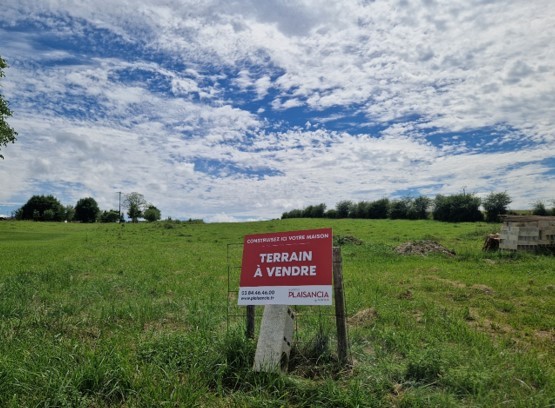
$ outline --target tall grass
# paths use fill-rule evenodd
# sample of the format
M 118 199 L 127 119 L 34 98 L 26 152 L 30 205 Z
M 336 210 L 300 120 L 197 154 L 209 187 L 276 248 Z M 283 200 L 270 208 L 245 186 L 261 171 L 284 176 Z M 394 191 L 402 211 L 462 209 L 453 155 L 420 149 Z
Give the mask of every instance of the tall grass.
M 27 406 L 239 406 L 347 407 L 364 406 L 555 406 L 555 257 L 546 255 L 481 252 L 482 239 L 493 228 L 486 224 L 446 224 L 431 221 L 291 220 L 238 224 L 161 223 L 130 225 L 0 222 L 0 406 L 14 407 Z M 330 226 L 338 236 L 358 238 L 341 240 L 353 366 L 341 367 L 336 364 L 333 318 L 319 316 L 313 307 L 299 310 L 298 331 L 287 374 L 263 374 L 251 372 L 256 341 L 245 339 L 242 318 L 234 318 L 227 324 L 228 244 L 240 243 L 245 234 Z M 455 251 L 457 255 L 402 256 L 392 249 L 402 242 L 431 238 Z

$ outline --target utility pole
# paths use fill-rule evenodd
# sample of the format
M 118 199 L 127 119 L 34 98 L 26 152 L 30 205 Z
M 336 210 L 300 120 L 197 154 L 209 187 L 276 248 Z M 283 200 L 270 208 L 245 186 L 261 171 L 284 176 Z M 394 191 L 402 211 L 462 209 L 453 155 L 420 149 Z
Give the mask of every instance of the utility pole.
M 122 191 L 118 192 L 119 198 L 119 206 L 118 210 L 119 214 L 119 218 L 120 222 L 122 218 L 121 209 L 121 196 L 122 192 L 120 192 Z

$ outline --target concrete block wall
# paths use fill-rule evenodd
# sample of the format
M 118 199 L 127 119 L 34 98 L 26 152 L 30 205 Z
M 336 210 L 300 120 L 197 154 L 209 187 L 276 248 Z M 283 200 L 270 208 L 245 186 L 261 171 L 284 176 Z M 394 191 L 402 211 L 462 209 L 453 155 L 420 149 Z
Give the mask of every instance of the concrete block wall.
M 507 216 L 503 219 L 503 223 L 500 235 L 500 249 L 515 250 L 523 250 L 532 251 L 542 247 L 551 247 L 555 248 L 555 217 L 527 216 Z

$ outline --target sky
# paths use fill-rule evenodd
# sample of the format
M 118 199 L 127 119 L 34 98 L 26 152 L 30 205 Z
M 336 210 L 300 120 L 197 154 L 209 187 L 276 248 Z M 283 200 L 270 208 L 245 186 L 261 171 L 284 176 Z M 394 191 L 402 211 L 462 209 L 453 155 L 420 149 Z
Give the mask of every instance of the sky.
M 279 218 L 283 212 L 324 202 L 331 209 L 341 200 L 364 201 L 468 192 L 484 197 L 493 192 L 507 192 L 513 200 L 510 209 L 526 209 L 539 199 L 549 204 L 555 197 L 555 6 L 554 0 L 180 0 L 4 0 L 0 12 L 0 55 L 10 64 L 0 82 L 0 93 L 9 101 L 13 116 L 7 122 L 18 131 L 18 141 L 1 150 L 6 159 L 0 161 L 0 214 L 10 214 L 35 194 L 55 195 L 63 205 L 74 205 L 81 198 L 94 197 L 102 210 L 118 209 L 119 193 L 139 192 L 162 212 L 162 217 L 224 222 Z

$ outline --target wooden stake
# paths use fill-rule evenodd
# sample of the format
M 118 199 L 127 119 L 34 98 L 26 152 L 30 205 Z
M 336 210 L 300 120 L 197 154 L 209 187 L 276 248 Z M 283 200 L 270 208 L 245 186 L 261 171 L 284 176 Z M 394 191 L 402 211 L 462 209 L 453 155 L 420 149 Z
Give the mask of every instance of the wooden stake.
M 337 350 L 339 362 L 342 366 L 348 364 L 348 352 L 347 333 L 346 322 L 345 303 L 343 285 L 341 247 L 333 247 L 333 275 L 334 287 L 335 309 L 337 332 Z
M 255 306 L 253 305 L 248 305 L 246 308 L 246 335 L 247 339 L 254 339 L 255 331 Z

